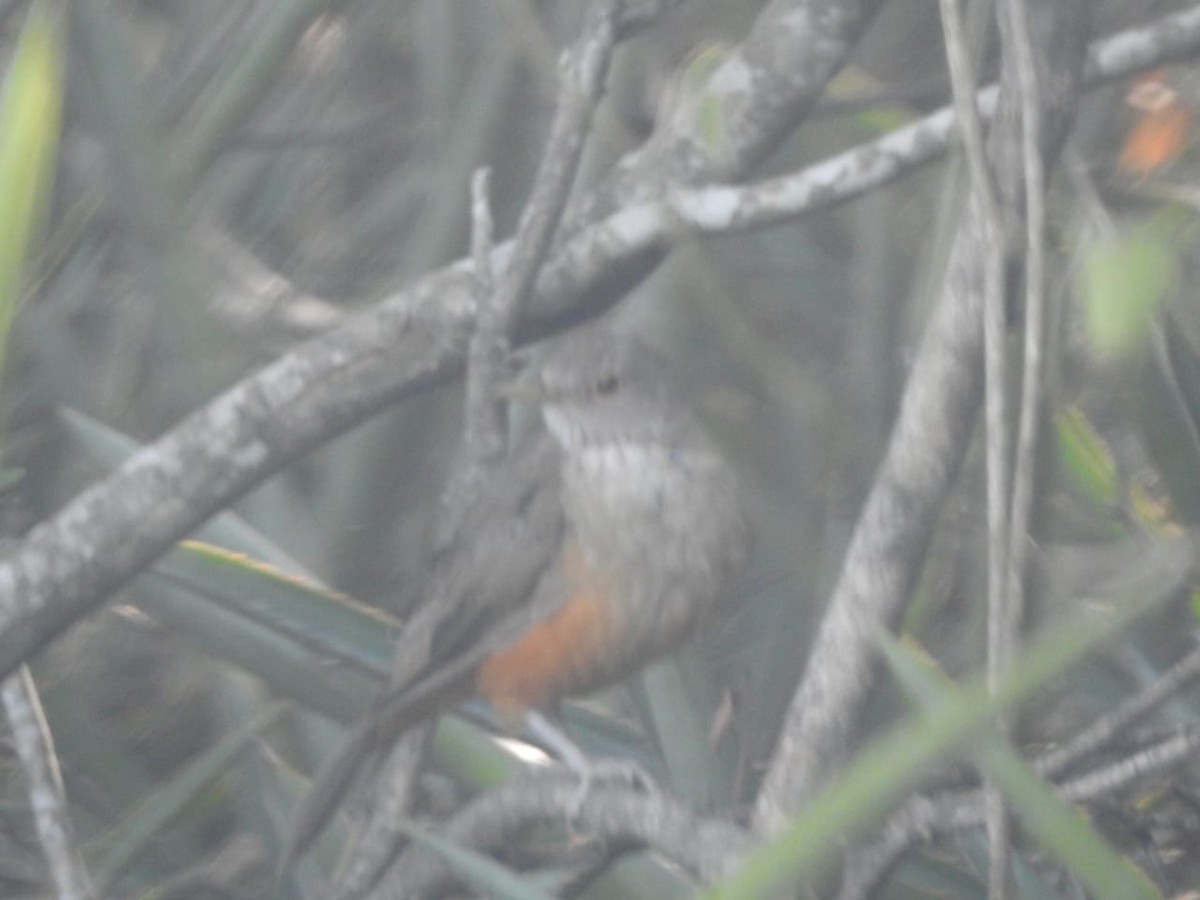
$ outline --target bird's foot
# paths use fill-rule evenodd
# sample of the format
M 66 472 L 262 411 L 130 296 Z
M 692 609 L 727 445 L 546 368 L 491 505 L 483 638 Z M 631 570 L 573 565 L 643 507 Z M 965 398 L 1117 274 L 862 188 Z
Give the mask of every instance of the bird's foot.
M 643 767 L 635 761 L 615 758 L 608 758 L 593 760 L 583 758 L 583 765 L 579 767 L 568 763 L 568 767 L 575 773 L 579 782 L 568 805 L 568 816 L 573 821 L 578 819 L 591 792 L 597 784 L 610 783 L 651 794 L 657 792 L 658 788 L 653 779 Z
M 568 816 L 570 820 L 578 819 L 584 804 L 595 785 L 599 783 L 614 783 L 634 789 L 639 789 L 649 793 L 657 790 L 656 784 L 642 766 L 631 760 L 608 758 L 595 760 L 588 758 L 581 748 L 559 727 L 540 713 L 530 712 L 527 716 L 527 725 L 534 736 L 554 753 L 571 772 L 575 774 L 579 782 L 568 804 Z

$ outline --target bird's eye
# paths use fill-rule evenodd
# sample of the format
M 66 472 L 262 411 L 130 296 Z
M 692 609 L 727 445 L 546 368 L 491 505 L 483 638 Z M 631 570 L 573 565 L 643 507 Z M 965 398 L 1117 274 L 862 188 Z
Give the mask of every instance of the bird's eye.
M 600 395 L 611 395 L 617 390 L 618 384 L 618 380 L 616 376 L 611 374 L 603 377 L 596 385 L 596 392 Z

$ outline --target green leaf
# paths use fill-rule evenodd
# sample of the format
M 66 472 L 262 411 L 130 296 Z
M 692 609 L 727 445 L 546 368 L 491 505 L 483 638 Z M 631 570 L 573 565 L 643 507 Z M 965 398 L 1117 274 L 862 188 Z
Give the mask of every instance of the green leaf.
M 702 808 L 724 801 L 731 776 L 721 770 L 720 761 L 710 746 L 709 733 L 713 704 L 703 668 L 696 659 L 680 654 L 649 666 L 643 676 L 648 718 L 666 763 L 672 787 L 688 800 Z
M 401 822 L 400 827 L 412 840 L 434 851 L 443 857 L 450 868 L 472 887 L 500 900 L 554 900 L 553 896 L 490 858 L 432 833 L 412 823 Z
M 234 513 L 225 511 L 195 533 L 208 543 L 183 542 L 157 562 L 150 572 L 135 581 L 137 604 L 155 618 L 185 634 L 209 652 L 258 675 L 286 696 L 336 719 L 348 722 L 365 709 L 378 684 L 385 681 L 390 668 L 391 644 L 399 623 L 377 610 L 363 606 L 319 584 L 280 548 Z M 114 467 L 140 448 L 136 442 L 75 410 L 59 412 L 69 437 L 85 452 Z M 333 658 L 349 665 L 330 667 L 323 664 Z
M 134 583 L 136 604 L 152 617 L 186 636 L 208 652 L 260 677 L 278 693 L 335 720 L 350 724 L 366 712 L 380 685 L 386 682 L 398 622 L 380 611 L 354 602 L 314 582 L 289 555 L 234 513 L 225 510 L 196 533 L 211 544 L 184 540 Z M 444 718 L 434 745 L 434 757 L 459 780 L 479 786 L 496 784 L 513 772 L 512 756 L 468 724 Z M 134 440 L 77 411 L 64 408 L 58 413 L 68 435 L 82 451 L 107 464 L 115 467 L 141 448 Z M 338 659 L 348 665 L 328 666 L 329 659 Z
M 226 771 L 240 753 L 253 743 L 258 734 L 276 722 L 288 706 L 282 703 L 273 703 L 192 763 L 143 803 L 130 815 L 109 832 L 104 852 L 91 871 L 101 894 L 131 861 L 159 836 L 161 830 L 190 804 L 211 784 Z
M 702 47 L 692 54 L 680 73 L 679 84 L 682 96 L 693 98 L 696 131 L 707 147 L 715 153 L 720 151 L 726 143 L 725 131 L 726 125 L 722 98 L 707 90 L 707 83 L 714 72 L 729 58 L 730 50 L 728 46 L 720 43 L 712 43 Z
M 1120 486 L 1114 461 L 1108 447 L 1082 411 L 1072 406 L 1059 412 L 1055 417 L 1055 430 L 1059 462 L 1072 488 L 1092 506 L 1100 510 L 1112 510 L 1119 504 Z
M 261 624 L 328 659 L 334 659 L 385 679 L 389 671 L 392 646 L 400 624 L 392 617 L 305 578 L 293 575 L 239 553 L 197 541 L 184 541 L 153 567 L 153 572 L 180 587 Z
M 696 48 L 685 62 L 680 77 L 680 86 L 686 92 L 692 94 L 701 92 L 714 72 L 729 59 L 732 50 L 728 44 L 720 42 L 709 42 Z
M 1116 614 L 1104 617 L 1093 616 L 1044 635 L 1023 656 L 993 694 L 978 677 L 932 714 L 911 718 L 861 752 L 835 782 L 818 794 L 778 836 L 753 852 L 739 870 L 704 896 L 712 900 L 740 900 L 747 897 L 770 897 L 819 880 L 837 860 L 844 845 L 869 831 L 918 782 L 933 763 L 968 744 L 988 728 L 1002 710 L 1027 699 L 1048 681 L 1066 671 L 1084 655 L 1102 645 L 1152 605 L 1145 595 L 1118 606 Z
M 62 97 L 62 64 L 57 27 L 45 4 L 37 3 L 31 9 L 4 82 L 0 102 L 0 369 L 3 365 L 4 347 L 23 289 L 23 265 L 47 207 L 60 128 Z
M 1077 812 L 1040 778 L 1029 764 L 997 738 L 981 742 L 976 756 L 989 777 L 998 785 L 1028 833 L 1061 861 L 1097 900 L 1158 900 L 1161 896 L 1147 876 L 1102 839 Z
M 456 782 L 474 790 L 490 789 L 506 782 L 524 770 L 524 764 L 518 761 L 510 750 L 471 722 L 452 716 L 441 716 L 438 722 L 431 749 L 439 769 Z
M 349 666 L 326 666 L 314 651 L 268 625 L 227 609 L 169 581 L 157 582 L 151 576 L 137 579 L 133 586 L 133 599 L 137 606 L 157 621 L 182 634 L 212 656 L 226 660 L 262 679 L 276 692 L 332 719 L 349 723 L 367 711 L 381 681 Z
M 1059 797 L 1053 787 L 1042 780 L 1027 762 L 1010 749 L 994 728 L 989 728 L 974 740 L 971 756 L 1002 792 L 1029 834 L 1054 855 L 1100 900 L 1156 900 L 1160 895 L 1145 874 L 1128 862 L 1099 836 L 1078 813 Z M 946 679 L 941 677 L 917 655 L 886 635 L 882 642 L 886 659 L 909 693 L 917 698 L 925 713 L 932 715 L 962 694 Z
M 1085 331 L 1091 349 L 1099 358 L 1119 361 L 1136 356 L 1146 347 L 1153 322 L 1168 292 L 1178 280 L 1178 263 L 1176 254 L 1162 228 L 1152 222 L 1144 224 L 1114 238 L 1099 241 L 1084 249 L 1077 286 L 1083 306 Z

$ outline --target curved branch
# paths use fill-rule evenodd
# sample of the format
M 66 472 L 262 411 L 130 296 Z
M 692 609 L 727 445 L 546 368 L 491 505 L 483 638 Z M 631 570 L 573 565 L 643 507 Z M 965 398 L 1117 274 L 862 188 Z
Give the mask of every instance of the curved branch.
M 706 884 L 727 872 L 752 845 L 752 836 L 744 829 L 728 821 L 701 816 L 672 797 L 658 791 L 648 793 L 605 783 L 594 785 L 580 806 L 578 777 L 558 766 L 534 771 L 478 798 L 449 823 L 441 835 L 455 843 L 484 852 L 498 851 L 513 843 L 513 836 L 536 824 L 570 822 L 573 829 L 612 841 L 646 846 L 666 857 Z M 434 851 L 411 844 L 379 887 L 379 896 L 427 896 L 453 882 L 453 874 Z
M 219 509 L 298 456 L 352 426 L 388 402 L 459 370 L 474 306 L 464 263 L 430 276 L 366 314 L 294 350 L 216 398 L 98 484 L 82 492 L 56 516 L 38 526 L 0 565 L 0 671 L 6 673 Z M 776 43 L 751 37 L 734 56 L 761 74 L 750 93 L 737 85 L 709 85 L 730 111 L 754 105 L 758 92 L 788 99 L 773 104 L 781 116 L 804 109 L 844 59 L 879 0 L 839 19 L 842 38 L 835 41 L 825 28 L 798 29 L 799 12 L 830 0 L 775 0 L 759 15 L 753 35 L 775 33 Z M 572 274 L 545 293 L 546 278 L 539 279 L 540 295 L 532 298 L 525 334 L 584 317 L 647 273 L 662 256 L 661 241 L 630 256 L 615 255 L 611 269 Z M 774 71 L 770 61 L 786 36 L 790 52 L 825 58 L 824 77 L 806 81 Z M 742 158 L 764 155 L 796 123 L 788 118 L 739 138 L 758 152 Z M 643 179 L 643 193 L 658 193 L 673 181 L 632 164 L 623 164 L 614 182 Z M 496 253 L 497 271 L 508 260 L 511 244 Z M 737 171 L 724 167 L 731 178 L 748 174 L 748 161 Z M 594 220 L 592 215 L 575 213 L 576 225 Z M 667 2 L 645 6 L 648 12 L 671 5 Z M 641 14 L 636 8 L 629 21 L 636 25 Z
M 406 290 L 322 336 L 292 350 L 197 411 L 105 479 L 81 493 L 56 516 L 35 528 L 0 564 L 0 675 L 9 673 L 39 647 L 218 510 L 297 457 L 355 425 L 386 404 L 455 374 L 460 369 L 474 309 L 468 263 L 461 262 L 430 274 Z M 638 203 L 582 230 L 554 253 L 527 304 L 521 334 L 527 338 L 590 315 L 647 272 L 677 230 L 717 231 L 760 227 L 844 201 L 944 152 L 952 120 L 945 110 L 862 149 L 849 152 L 784 180 L 773 180 L 753 189 L 718 187 L 677 192 L 668 200 Z M 1092 79 L 1117 77 L 1194 50 L 1200 42 L 1200 11 L 1192 9 L 1105 41 L 1092 53 Z M 501 269 L 511 250 L 508 243 L 497 248 L 493 264 Z

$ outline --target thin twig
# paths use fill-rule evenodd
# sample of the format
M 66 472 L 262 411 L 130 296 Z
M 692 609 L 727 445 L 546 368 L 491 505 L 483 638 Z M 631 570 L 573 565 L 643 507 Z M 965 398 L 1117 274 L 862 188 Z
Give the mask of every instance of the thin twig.
M 742 187 L 723 185 L 682 190 L 663 198 L 655 190 L 656 200 L 630 203 L 576 236 L 569 245 L 573 261 L 594 260 L 600 252 L 608 253 L 574 281 L 596 280 L 595 266 L 617 267 L 684 228 L 703 234 L 719 234 L 766 227 L 854 199 L 940 156 L 956 133 L 953 110 L 947 106 L 873 141 L 785 177 Z M 213 304 L 218 315 L 240 328 L 275 328 L 289 335 L 310 335 L 329 330 L 345 317 L 339 308 L 297 290 L 282 276 L 253 259 L 253 272 L 237 273 L 220 287 Z M 1094 87 L 1193 52 L 1200 27 L 1200 12 L 1192 8 L 1095 43 L 1088 65 L 1088 87 Z M 977 100 L 982 117 L 990 120 L 995 106 L 995 86 L 980 90 Z M 229 240 L 223 239 L 210 248 L 217 257 L 227 253 Z M 497 257 L 506 258 L 511 245 L 499 246 Z M 415 295 L 423 288 L 419 283 L 411 292 Z M 465 270 L 465 261 L 451 268 Z M 251 259 L 243 250 L 237 255 Z
M 465 262 L 432 273 L 363 314 L 346 319 L 340 327 L 292 351 L 232 387 L 180 423 L 107 478 L 77 496 L 55 516 L 36 527 L 0 565 L 0 673 L 6 673 L 215 512 L 300 455 L 356 425 L 383 406 L 459 372 L 473 313 Z M 942 153 L 950 133 L 951 113 L 942 111 L 884 141 L 817 165 L 784 185 L 791 192 L 776 205 L 759 190 L 731 194 L 726 187 L 675 193 L 670 201 L 636 203 L 581 230 L 549 259 L 523 323 L 527 334 L 542 333 L 605 303 L 604 287 L 618 274 L 624 287 L 649 271 L 649 265 L 688 220 L 708 232 L 762 227 L 851 199 Z M 1095 85 L 1193 52 L 1200 41 L 1200 8 L 1193 7 L 1097 43 L 1091 55 L 1090 84 Z M 502 244 L 494 256 L 503 259 L 512 249 Z M 762 201 L 762 211 L 737 203 Z
M 487 207 L 486 183 L 473 185 L 474 237 L 482 239 L 481 231 L 488 231 L 486 245 L 473 246 L 476 264 L 489 270 L 483 278 L 476 272 L 477 320 L 469 352 L 468 437 L 478 429 L 484 456 L 493 459 L 503 448 L 499 425 L 501 413 L 494 391 L 509 353 L 511 337 L 525 301 L 545 260 L 569 196 L 596 109 L 603 92 L 616 39 L 617 17 L 620 4 L 617 0 L 597 0 L 590 5 L 576 45 L 565 54 L 560 65 L 560 88 L 555 115 L 529 198 L 522 213 L 508 261 L 498 284 L 491 275 L 491 214 L 478 207 Z
M 560 62 L 560 87 L 555 115 L 530 196 L 521 215 L 511 253 L 498 284 L 492 273 L 492 229 L 487 176 L 477 173 L 472 192 L 473 250 L 475 270 L 476 327 L 468 350 L 467 459 L 495 460 L 503 453 L 502 409 L 495 391 L 508 358 L 514 327 L 547 255 L 567 201 L 598 104 L 603 92 L 617 36 L 618 16 L 622 4 L 616 0 L 596 0 L 589 6 L 578 41 Z
M 1178 696 L 1181 690 L 1200 676 L 1200 646 L 1189 653 L 1144 690 L 1097 720 L 1073 738 L 1039 758 L 1034 762 L 1035 770 L 1044 777 L 1052 778 L 1074 766 L 1082 759 L 1102 749 L 1117 737 L 1123 734 L 1135 723 L 1172 698 Z
M 990 648 L 989 658 L 998 678 L 1010 666 L 1019 643 L 1025 602 L 1025 573 L 1041 402 L 1045 309 L 1044 276 L 1045 166 L 1042 154 L 1041 94 L 1032 38 L 1024 0 L 1007 0 L 1001 13 L 1008 18 L 1005 52 L 1011 57 L 1021 109 L 1021 151 L 1025 207 L 1025 301 L 1024 306 L 1025 340 L 1019 418 L 1007 534 L 1003 536 L 1004 556 L 1003 594 L 994 609 L 996 637 Z M 1009 834 L 1003 804 L 996 788 L 989 788 L 989 840 L 992 864 L 989 870 L 989 899 L 1002 900 L 1007 896 Z
M 473 278 L 473 293 L 477 309 L 476 328 L 468 347 L 464 433 L 465 459 L 479 465 L 495 461 L 503 452 L 505 445 L 501 408 L 495 390 L 500 378 L 500 369 L 507 354 L 507 333 L 499 319 L 495 297 L 495 279 L 492 266 L 494 224 L 491 206 L 491 169 L 481 168 L 473 174 L 471 189 L 471 202 Z
M 867 847 L 853 853 L 848 860 L 838 900 L 866 900 L 905 851 L 917 845 L 930 842 L 935 836 L 980 826 L 985 820 L 985 807 L 981 791 L 975 790 L 936 797 L 918 795 L 911 798 L 885 822 L 876 841 Z M 1187 761 L 1200 749 L 1200 725 L 1179 729 L 1175 734 L 1129 755 L 1123 759 L 1062 783 L 1055 788 L 1064 800 L 1074 803 L 1090 802 L 1109 796 L 1150 775 L 1170 769 Z
M 27 780 L 36 829 L 59 899 L 64 900 L 89 900 L 94 893 L 80 853 L 72 838 L 72 826 L 66 810 L 65 794 L 51 735 L 28 667 L 23 666 L 0 685 L 0 692 L 13 736 L 16 750 Z
M 211 221 L 197 224 L 192 233 L 203 263 L 214 272 L 208 308 L 224 326 L 240 335 L 261 335 L 285 337 L 291 339 L 310 336 L 327 330 L 338 323 L 343 313 L 337 306 L 299 290 L 290 280 L 272 270 L 242 243 Z
M 618 14 L 621 4 L 618 0 L 596 0 L 589 7 L 580 39 L 563 61 L 561 87 L 555 118 L 536 177 L 533 191 L 520 219 L 512 255 L 494 301 L 504 335 L 511 335 L 525 299 L 532 289 L 563 213 L 596 108 L 603 93 L 617 35 Z
M 988 530 L 987 608 L 988 612 L 988 683 L 995 686 L 1006 669 L 1003 632 L 1006 613 L 1008 474 L 1004 291 L 1005 229 L 987 161 L 981 124 L 976 105 L 975 76 L 970 62 L 958 0 L 940 0 L 946 51 L 955 108 L 967 158 L 972 194 L 983 230 L 984 334 L 987 514 Z M 1005 892 L 1003 881 L 1009 844 L 1008 820 L 1002 796 L 993 785 L 986 790 L 988 842 L 993 874 L 989 894 L 995 900 L 1001 900 Z
M 1110 795 L 1154 774 L 1161 772 L 1192 758 L 1200 747 L 1200 726 L 1190 725 L 1179 728 L 1175 734 L 1113 763 L 1064 782 L 1060 789 L 1062 796 L 1072 802 L 1084 802 Z
M 1006 625 L 1010 639 L 1004 664 L 1010 665 L 1023 616 L 1025 573 L 1041 406 L 1045 319 L 1045 165 L 1042 155 L 1042 129 L 1038 75 L 1024 0 L 1007 0 L 1006 8 L 1010 23 L 1010 42 L 1015 61 L 1021 100 L 1022 167 L 1024 172 L 1026 237 L 1025 256 L 1025 341 L 1020 416 L 1016 446 L 1008 543 L 1007 609 L 1009 620 Z

